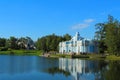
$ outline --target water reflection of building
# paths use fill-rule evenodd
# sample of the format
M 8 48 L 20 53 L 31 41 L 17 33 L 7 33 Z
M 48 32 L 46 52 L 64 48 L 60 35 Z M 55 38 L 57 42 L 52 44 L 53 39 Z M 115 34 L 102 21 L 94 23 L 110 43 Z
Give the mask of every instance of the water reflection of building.
M 60 58 L 59 61 L 59 68 L 65 70 L 65 71 L 69 71 L 71 73 L 71 77 L 72 75 L 74 79 L 72 80 L 94 80 L 95 78 L 94 74 L 92 72 L 91 68 L 93 68 L 93 66 L 89 61 L 76 59 L 70 59 Z

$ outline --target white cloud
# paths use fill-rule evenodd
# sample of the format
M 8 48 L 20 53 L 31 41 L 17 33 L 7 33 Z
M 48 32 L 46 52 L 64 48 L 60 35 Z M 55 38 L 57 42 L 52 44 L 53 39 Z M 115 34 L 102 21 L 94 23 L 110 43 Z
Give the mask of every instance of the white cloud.
M 89 24 L 81 23 L 76 25 L 75 25 L 71 28 L 74 29 L 81 29 L 85 28 L 89 26 Z
M 83 21 L 86 23 L 90 23 L 94 22 L 94 19 L 87 19 Z
M 87 19 L 82 22 L 84 23 L 79 23 L 73 26 L 72 27 L 73 30 L 79 29 L 83 29 L 89 27 L 92 22 L 94 22 L 94 19 Z

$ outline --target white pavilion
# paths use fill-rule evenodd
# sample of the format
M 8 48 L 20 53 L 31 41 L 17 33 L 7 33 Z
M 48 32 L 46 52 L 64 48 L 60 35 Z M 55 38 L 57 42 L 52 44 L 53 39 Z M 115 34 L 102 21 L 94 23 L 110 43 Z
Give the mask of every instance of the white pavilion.
M 64 54 L 77 53 L 75 54 L 86 53 L 97 53 L 98 51 L 97 42 L 95 40 L 91 40 L 85 39 L 84 38 L 80 36 L 79 32 L 76 32 L 75 36 L 70 40 L 68 41 L 60 42 L 59 45 L 59 53 Z

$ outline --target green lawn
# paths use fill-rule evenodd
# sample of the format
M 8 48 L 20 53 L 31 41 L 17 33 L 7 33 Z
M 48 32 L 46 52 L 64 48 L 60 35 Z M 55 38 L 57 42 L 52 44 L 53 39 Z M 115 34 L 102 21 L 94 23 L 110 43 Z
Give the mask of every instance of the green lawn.
M 9 50 L 7 51 L 0 51 L 0 55 L 40 55 L 41 53 L 41 51 L 35 50 Z
M 108 60 L 120 60 L 120 56 L 110 55 L 105 58 Z
M 84 59 L 91 60 L 120 60 L 120 56 L 110 55 L 106 56 L 98 54 L 90 54 L 86 55 L 76 55 L 72 58 Z M 71 58 L 71 55 L 63 54 L 50 54 L 50 57 L 57 58 Z

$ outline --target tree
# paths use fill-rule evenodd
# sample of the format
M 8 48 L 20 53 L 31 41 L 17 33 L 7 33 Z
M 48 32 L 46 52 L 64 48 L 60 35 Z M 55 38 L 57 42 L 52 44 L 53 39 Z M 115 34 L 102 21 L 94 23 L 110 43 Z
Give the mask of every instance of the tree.
M 0 47 L 5 47 L 6 41 L 6 39 L 4 38 L 0 38 Z
M 63 37 L 63 40 L 66 41 L 71 39 L 71 36 L 69 34 L 65 34 Z
M 46 42 L 46 41 L 45 37 L 41 37 L 43 38 L 39 38 L 36 43 L 37 49 L 44 51 L 44 52 L 47 51 Z
M 120 32 L 120 24 L 118 20 L 116 20 L 111 16 L 109 16 L 108 19 L 108 21 L 106 25 L 105 24 L 106 28 L 106 37 L 105 42 L 108 47 L 108 49 L 109 53 L 113 54 L 118 55 L 120 54 L 120 49 L 119 51 L 120 47 L 120 43 L 119 45 L 120 41 L 120 36 L 119 38 Z
M 95 38 L 99 43 L 99 52 L 101 53 L 105 53 L 105 51 L 107 51 L 111 54 L 120 55 L 120 43 L 119 45 L 120 41 L 120 35 L 119 37 L 120 33 L 120 22 L 118 20 L 114 19 L 114 17 L 109 15 L 108 17 L 108 21 L 103 23 L 100 23 L 96 24 L 96 33 Z
M 18 39 L 14 37 L 10 37 L 9 41 L 10 45 L 10 48 L 13 49 L 18 49 L 17 41 Z
M 54 51 L 58 51 L 58 48 L 59 42 L 67 40 L 70 40 L 71 36 L 68 34 L 67 34 L 62 37 L 63 36 L 58 36 L 54 34 L 50 35 L 48 35 L 40 38 L 36 41 L 36 45 L 39 50 L 43 50 L 45 52 Z
M 105 53 L 105 52 L 107 48 L 106 44 L 105 43 L 105 32 L 106 34 L 105 28 L 105 24 L 103 23 L 99 23 L 94 26 L 96 26 L 95 39 L 99 42 L 98 46 L 99 50 L 99 53 L 103 53 L 101 54 Z

